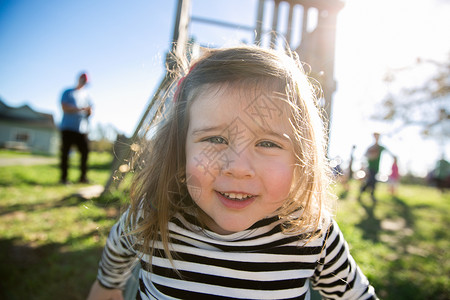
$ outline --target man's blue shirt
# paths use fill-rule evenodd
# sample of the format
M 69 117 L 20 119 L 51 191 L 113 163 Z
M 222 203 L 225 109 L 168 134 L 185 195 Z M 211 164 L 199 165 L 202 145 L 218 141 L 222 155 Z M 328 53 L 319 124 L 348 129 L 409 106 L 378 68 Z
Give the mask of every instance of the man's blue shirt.
M 71 113 L 63 112 L 63 116 L 60 125 L 60 130 L 68 130 L 85 134 L 88 133 L 88 115 L 83 111 Z M 91 106 L 90 99 L 88 93 L 83 89 L 78 89 L 72 88 L 64 91 L 61 100 L 61 104 L 67 104 L 78 108 L 82 108 L 86 107 Z

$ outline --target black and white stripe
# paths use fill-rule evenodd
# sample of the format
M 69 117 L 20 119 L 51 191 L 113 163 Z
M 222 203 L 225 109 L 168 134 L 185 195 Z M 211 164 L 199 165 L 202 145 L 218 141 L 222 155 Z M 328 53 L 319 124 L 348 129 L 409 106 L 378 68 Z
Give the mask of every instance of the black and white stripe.
M 150 272 L 148 255 L 144 255 L 141 260 L 139 299 L 188 299 L 309 299 L 309 291 L 310 283 L 328 299 L 376 299 L 374 290 L 349 254 L 348 247 L 336 223 L 332 221 L 326 233 L 320 237 L 307 243 L 306 235 L 287 235 L 282 232 L 280 221 L 275 217 L 260 221 L 246 231 L 224 236 L 198 227 L 193 220 L 188 217 L 177 216 L 169 225 L 171 240 L 171 248 L 174 252 L 174 264 L 176 271 L 164 254 L 162 243 L 158 241 L 152 260 L 152 272 Z M 123 288 L 137 254 L 133 249 L 133 239 L 129 236 L 124 236 L 124 226 L 125 214 L 111 230 L 99 267 L 98 278 L 102 285 L 111 288 Z

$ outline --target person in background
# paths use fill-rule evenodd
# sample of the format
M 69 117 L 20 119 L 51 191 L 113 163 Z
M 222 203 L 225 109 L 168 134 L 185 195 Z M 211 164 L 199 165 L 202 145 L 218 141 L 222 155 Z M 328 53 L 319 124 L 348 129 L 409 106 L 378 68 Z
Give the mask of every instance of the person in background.
M 361 200 L 362 194 L 368 189 L 370 190 L 370 194 L 373 201 L 376 201 L 375 194 L 377 179 L 376 177 L 379 171 L 380 162 L 381 158 L 381 155 L 383 151 L 389 152 L 385 147 L 379 144 L 380 133 L 376 132 L 373 135 L 375 141 L 373 145 L 368 148 L 365 154 L 367 161 L 367 170 L 368 174 L 366 174 L 366 178 L 364 182 L 361 187 L 360 192 L 358 199 Z
M 396 195 L 398 186 L 399 185 L 400 177 L 398 166 L 398 163 L 397 158 L 395 155 L 391 168 L 391 174 L 390 174 L 388 179 L 389 189 L 391 195 L 394 196 Z
M 345 195 L 349 192 L 350 188 L 350 183 L 353 178 L 353 168 L 354 152 L 356 148 L 356 145 L 353 145 L 351 151 L 348 166 L 344 175 L 343 186 L 345 191 Z
M 64 91 L 61 98 L 61 106 L 63 113 L 62 119 L 59 128 L 61 132 L 61 148 L 60 169 L 61 173 L 60 182 L 63 184 L 68 184 L 69 153 L 73 144 L 77 147 L 80 153 L 80 174 L 79 183 L 88 183 L 87 172 L 87 166 L 89 151 L 88 128 L 89 130 L 89 118 L 92 113 L 92 105 L 90 97 L 85 87 L 88 82 L 88 75 L 84 72 L 79 75 L 77 85 Z
M 334 197 L 329 197 L 330 169 L 325 158 L 324 131 L 313 88 L 303 71 L 298 56 L 252 46 L 208 50 L 179 82 L 168 112 L 164 113 L 157 131 L 147 147 L 141 147 L 141 170 L 134 179 L 131 194 L 131 204 L 111 230 L 99 265 L 97 278 L 87 299 L 122 299 L 122 291 L 137 262 L 139 283 L 134 292 L 135 299 L 309 299 L 313 288 L 327 298 L 354 299 L 376 299 L 375 292 L 351 255 L 337 223 L 333 220 L 331 207 Z
M 444 192 L 450 188 L 450 164 L 445 158 L 443 154 L 442 158 L 437 161 L 434 169 L 431 174 L 431 179 L 432 177 L 433 184 L 435 184 L 437 188 Z

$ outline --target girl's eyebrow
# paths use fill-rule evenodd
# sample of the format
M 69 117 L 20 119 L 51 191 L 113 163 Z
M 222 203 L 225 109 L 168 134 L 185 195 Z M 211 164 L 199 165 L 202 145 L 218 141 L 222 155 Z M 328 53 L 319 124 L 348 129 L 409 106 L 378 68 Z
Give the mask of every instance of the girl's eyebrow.
M 197 136 L 195 135 L 200 135 L 209 132 L 214 131 L 218 131 L 222 132 L 227 128 L 222 125 L 218 125 L 216 126 L 208 126 L 196 128 L 195 127 L 192 131 L 192 135 Z
M 291 137 L 286 133 L 284 132 L 277 132 L 273 130 L 269 129 L 261 129 L 257 131 L 257 134 L 269 135 L 282 140 L 291 141 Z

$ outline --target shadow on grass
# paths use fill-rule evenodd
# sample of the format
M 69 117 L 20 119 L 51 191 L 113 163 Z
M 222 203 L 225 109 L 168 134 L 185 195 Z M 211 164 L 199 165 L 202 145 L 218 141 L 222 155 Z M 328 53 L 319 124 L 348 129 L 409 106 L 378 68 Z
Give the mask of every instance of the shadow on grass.
M 377 205 L 377 201 L 372 198 L 370 203 L 366 203 L 365 199 L 358 198 L 358 200 L 364 210 L 365 210 L 366 216 L 363 217 L 361 221 L 357 226 L 362 229 L 363 233 L 363 238 L 367 240 L 371 240 L 372 242 L 376 243 L 380 241 L 381 222 L 375 215 L 375 209 Z
M 357 226 L 363 230 L 363 238 L 371 241 L 375 243 L 380 241 L 380 235 L 386 228 L 382 227 L 383 220 L 382 220 L 376 216 L 375 211 L 378 204 L 378 200 L 372 197 L 371 201 L 365 198 L 358 198 L 358 202 L 365 211 L 365 216 L 362 217 L 362 221 Z M 406 201 L 396 196 L 394 196 L 387 201 L 391 201 L 392 207 L 387 215 L 391 218 L 397 220 L 402 220 L 400 227 L 388 229 L 391 230 L 401 230 L 406 228 L 410 229 L 414 229 L 414 216 L 412 212 L 412 208 L 409 207 Z
M 406 201 L 396 196 L 392 196 L 392 202 L 394 205 L 394 209 L 400 217 L 404 219 L 406 227 L 411 228 L 411 230 L 414 226 L 414 217 L 411 209 L 406 202 Z
M 26 242 L 18 238 L 0 238 L 0 299 L 10 300 L 29 299 L 65 299 L 74 300 L 85 299 L 96 277 L 98 264 L 104 244 L 96 242 L 107 234 L 110 228 L 105 228 L 105 233 L 97 228 L 81 235 L 71 235 L 62 243 L 50 243 L 38 245 L 34 242 Z M 5 207 L 0 216 L 10 213 L 22 213 L 26 216 L 30 212 L 48 211 L 70 206 L 79 206 L 81 201 L 87 200 L 77 195 L 70 195 L 59 200 L 26 205 L 17 205 Z M 120 207 L 120 193 L 115 194 L 107 194 L 89 201 L 93 204 L 106 209 L 106 213 L 98 216 L 91 216 L 90 220 L 98 224 L 108 219 L 117 219 Z
M 61 172 L 58 164 L 50 164 L 48 165 L 12 166 L 5 167 L 3 171 L 12 176 L 3 176 L 4 178 L 0 178 L 0 187 L 21 186 L 31 186 L 54 187 L 63 186 L 59 181 Z M 111 161 L 88 163 L 88 178 L 90 173 L 95 177 L 98 174 L 102 174 L 106 173 L 109 174 L 112 172 L 112 159 Z M 68 172 L 69 178 L 78 180 L 78 177 L 80 173 L 79 164 L 70 164 Z M 77 184 L 77 181 L 72 182 Z
M 427 265 L 429 258 L 412 258 L 411 255 L 403 254 L 398 259 L 383 263 L 386 267 L 385 276 L 370 278 L 370 282 L 376 287 L 376 292 L 380 299 L 391 300 L 403 299 L 414 300 L 448 300 L 450 293 L 446 279 L 437 279 L 430 278 L 431 275 L 421 271 L 421 266 Z
M 82 240 L 91 238 L 98 233 L 91 232 L 83 236 L 71 239 L 64 244 L 55 243 L 38 246 L 28 245 L 17 239 L 0 239 L 0 282 L 0 299 L 10 300 L 29 299 L 65 299 L 74 300 L 85 299 L 92 283 L 95 279 L 99 260 L 102 252 L 102 247 L 87 248 L 77 251 L 69 251 L 69 245 L 83 242 Z
M 385 267 L 384 276 L 378 276 L 369 280 L 376 287 L 378 295 L 381 299 L 430 299 L 447 300 L 449 295 L 448 287 L 442 274 L 446 271 L 433 271 L 429 269 L 441 266 L 445 269 L 445 255 L 427 248 L 423 249 L 423 245 L 432 243 L 431 237 L 423 237 L 423 228 L 416 228 L 417 218 L 415 211 L 433 208 L 424 204 L 417 206 L 408 203 L 408 199 L 396 196 L 383 198 L 379 201 L 371 201 L 369 197 L 359 199 L 359 203 L 365 212 L 356 226 L 362 229 L 362 237 L 377 246 L 381 243 L 385 246 L 388 252 L 380 253 L 381 262 Z M 448 230 L 437 229 L 433 233 L 437 240 L 448 238 Z
M 21 299 L 85 299 L 97 273 L 97 268 L 103 246 L 102 241 L 109 230 L 105 224 L 109 224 L 118 217 L 119 210 L 122 206 L 121 201 L 125 196 L 124 192 L 113 195 L 107 195 L 89 200 L 82 197 L 77 191 L 88 185 L 79 185 L 63 186 L 57 183 L 59 172 L 58 164 L 51 165 L 13 166 L 1 169 L 0 189 L 4 187 L 12 187 L 7 196 L 13 198 L 11 205 L 0 202 L 0 222 L 6 220 L 19 223 L 18 236 L 22 225 L 29 221 L 30 214 L 38 214 L 46 212 L 60 216 L 66 212 L 60 208 L 79 207 L 84 210 L 83 204 L 88 203 L 104 209 L 106 213 L 100 212 L 84 215 L 101 228 L 84 233 L 73 233 L 71 226 L 63 225 L 52 219 L 55 230 L 71 232 L 65 240 L 58 242 L 51 241 L 44 238 L 46 232 L 30 229 L 30 234 L 36 234 L 41 242 L 29 242 L 23 238 L 14 237 L 7 227 L 0 235 L 0 299 L 10 300 Z M 89 169 L 93 174 L 93 178 L 101 178 L 101 174 L 110 171 L 111 161 L 90 164 Z M 77 164 L 73 164 L 68 173 L 77 171 Z
M 30 212 L 35 212 L 41 210 L 45 210 L 64 207 L 77 206 L 79 205 L 81 201 L 86 201 L 81 196 L 75 194 L 65 197 L 59 201 L 53 202 L 45 201 L 37 203 L 29 204 L 20 204 L 10 205 L 2 208 L 0 215 L 1 216 L 15 212 L 20 211 L 25 213 Z
M 91 199 L 91 200 L 83 198 L 82 196 L 77 193 L 72 194 L 65 197 L 60 200 L 56 201 L 44 201 L 36 203 L 28 204 L 18 204 L 2 207 L 2 210 L 0 212 L 0 217 L 8 214 L 12 214 L 19 211 L 24 213 L 42 211 L 47 211 L 52 209 L 56 209 L 66 207 L 71 207 L 78 206 L 82 203 L 88 201 L 98 207 L 105 208 L 116 211 L 115 215 L 117 216 L 120 208 L 123 206 L 125 191 L 120 193 L 109 193 L 96 198 Z M 114 215 L 113 211 L 110 215 Z

